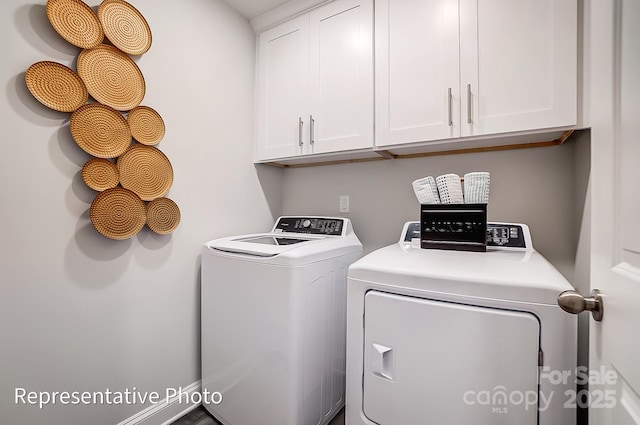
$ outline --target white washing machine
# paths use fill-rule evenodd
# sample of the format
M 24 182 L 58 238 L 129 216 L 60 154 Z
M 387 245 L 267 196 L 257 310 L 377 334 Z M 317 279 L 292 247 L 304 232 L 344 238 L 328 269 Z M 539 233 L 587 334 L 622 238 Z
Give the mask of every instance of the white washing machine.
M 575 315 L 564 313 L 557 305 L 557 294 L 573 288 L 552 265 L 533 249 L 527 225 L 488 223 L 488 252 L 469 252 L 420 249 L 420 222 L 405 223 L 399 243 L 374 251 L 353 264 L 348 273 L 347 382 L 346 425 L 418 425 L 422 424 L 455 425 L 471 424 L 478 425 L 575 425 L 575 389 L 577 345 L 577 323 Z
M 346 279 L 348 266 L 362 256 L 362 245 L 354 233 L 349 219 L 316 217 L 279 217 L 271 232 L 223 238 L 205 243 L 202 254 L 201 321 L 202 353 L 202 380 L 204 407 L 224 425 L 324 425 L 345 405 Z

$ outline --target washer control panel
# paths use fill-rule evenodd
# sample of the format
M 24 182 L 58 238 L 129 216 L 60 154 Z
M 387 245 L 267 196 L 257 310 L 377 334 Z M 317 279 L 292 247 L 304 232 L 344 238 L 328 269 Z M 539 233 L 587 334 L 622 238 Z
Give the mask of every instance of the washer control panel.
M 344 219 L 334 218 L 310 217 L 280 217 L 280 218 L 274 227 L 273 232 L 285 232 L 335 236 L 341 236 L 343 231 L 344 223 Z

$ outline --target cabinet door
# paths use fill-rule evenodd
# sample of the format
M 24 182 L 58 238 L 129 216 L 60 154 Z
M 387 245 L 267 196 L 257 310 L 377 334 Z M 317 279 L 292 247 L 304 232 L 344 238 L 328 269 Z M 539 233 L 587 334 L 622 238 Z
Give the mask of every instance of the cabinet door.
M 577 115 L 577 7 L 576 0 L 460 0 L 460 46 L 462 106 L 462 136 L 467 136 L 568 126 L 576 125 Z
M 460 135 L 460 118 L 458 12 L 458 0 L 378 0 L 376 4 L 376 56 L 375 60 L 376 82 L 376 142 L 379 146 L 456 137 Z
M 309 65 L 310 85 L 310 145 L 313 153 L 331 152 L 355 149 L 373 146 L 373 10 L 372 0 L 340 0 L 314 10 L 310 14 L 310 61 Z
M 261 160 L 302 155 L 305 144 L 305 127 L 308 123 L 308 15 L 304 15 L 266 31 L 259 36 L 258 57 L 257 142 L 257 159 Z

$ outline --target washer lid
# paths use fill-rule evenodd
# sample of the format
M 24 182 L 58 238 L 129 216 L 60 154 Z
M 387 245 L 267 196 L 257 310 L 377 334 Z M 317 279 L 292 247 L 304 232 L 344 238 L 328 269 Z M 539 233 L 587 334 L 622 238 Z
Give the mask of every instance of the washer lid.
M 395 244 L 372 252 L 349 267 L 349 278 L 390 286 L 455 295 L 557 305 L 557 297 L 560 292 L 573 288 L 565 278 L 541 255 L 535 251 L 499 251 L 477 252 L 449 251 L 414 248 L 405 244 Z
M 311 239 L 305 238 L 281 237 L 273 235 L 262 235 L 258 236 L 237 239 L 234 241 L 256 243 L 265 245 L 278 246 L 292 245 L 313 240 Z
M 303 265 L 327 259 L 362 251 L 362 245 L 353 233 L 345 237 L 327 236 L 316 236 L 287 233 L 263 233 L 228 237 L 214 240 L 205 244 L 205 252 L 211 254 L 226 255 L 249 260 L 267 261 L 271 264 L 291 266 Z
M 319 237 L 301 237 L 297 235 L 286 236 L 281 234 L 267 233 L 262 234 L 254 234 L 222 238 L 206 243 L 210 248 L 224 252 L 260 257 L 272 257 L 283 253 L 301 244 L 317 242 L 325 238 Z

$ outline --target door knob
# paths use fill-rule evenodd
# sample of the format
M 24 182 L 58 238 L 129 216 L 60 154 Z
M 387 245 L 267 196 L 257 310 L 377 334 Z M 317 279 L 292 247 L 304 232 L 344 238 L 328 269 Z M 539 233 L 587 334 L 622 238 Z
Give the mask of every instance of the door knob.
M 591 293 L 591 297 L 585 298 L 576 291 L 572 290 L 563 291 L 558 297 L 558 305 L 565 311 L 573 314 L 577 314 L 586 311 L 590 311 L 594 320 L 597 321 L 601 321 L 603 317 L 603 299 L 598 289 L 594 289 Z

